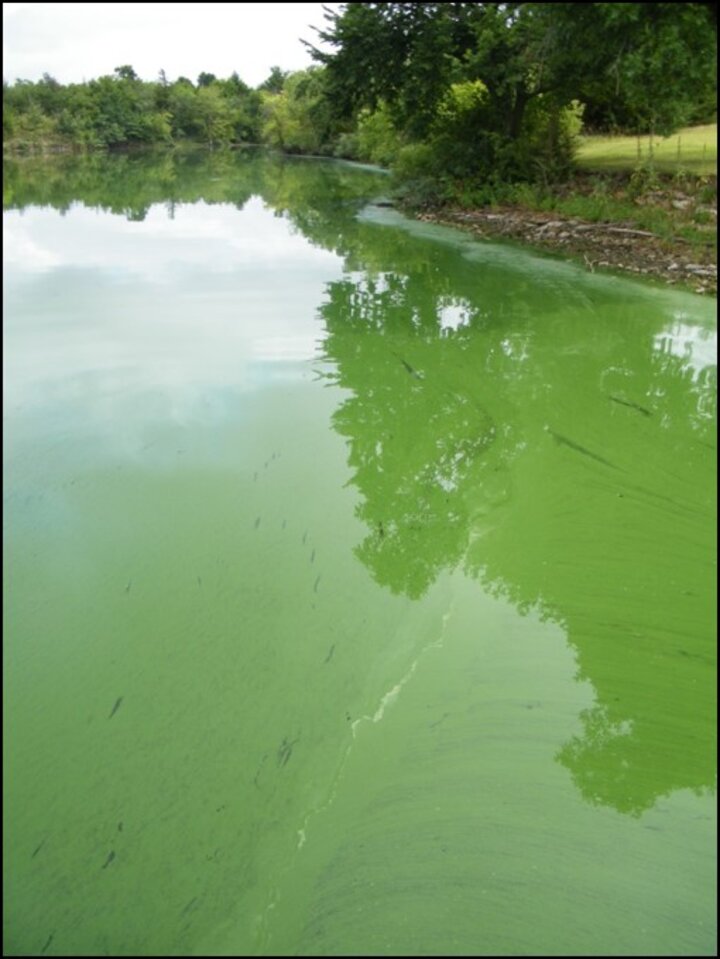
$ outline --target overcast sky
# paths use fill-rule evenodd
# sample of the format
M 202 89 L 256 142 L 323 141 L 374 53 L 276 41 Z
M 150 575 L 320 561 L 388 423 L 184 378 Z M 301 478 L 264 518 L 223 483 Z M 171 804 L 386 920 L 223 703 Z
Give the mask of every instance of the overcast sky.
M 112 73 L 116 67 L 129 63 L 143 80 L 155 80 L 162 68 L 171 81 L 182 75 L 195 81 L 202 70 L 225 79 L 234 71 L 252 87 L 266 79 L 273 64 L 285 70 L 302 69 L 313 62 L 299 39 L 317 42 L 312 26 L 326 27 L 321 3 L 205 3 L 3 3 L 3 77 L 10 82 L 21 79 L 38 80 L 45 71 L 62 83 L 79 82 Z M 338 3 L 327 3 L 334 10 Z

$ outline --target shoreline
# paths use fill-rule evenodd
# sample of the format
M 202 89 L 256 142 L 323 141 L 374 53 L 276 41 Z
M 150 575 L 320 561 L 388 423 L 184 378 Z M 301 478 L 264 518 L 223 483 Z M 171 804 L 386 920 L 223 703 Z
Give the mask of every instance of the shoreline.
M 449 208 L 439 210 L 405 211 L 418 220 L 462 229 L 481 239 L 506 239 L 524 244 L 541 252 L 559 253 L 575 260 L 592 272 L 617 271 L 638 277 L 643 276 L 702 295 L 717 296 L 717 264 L 711 250 L 699 250 L 680 238 L 668 240 L 624 222 L 596 223 L 548 212 L 536 211 L 507 206 L 490 210 Z
M 591 272 L 612 272 L 645 278 L 702 295 L 717 296 L 717 254 L 711 238 L 717 231 L 716 195 L 700 204 L 700 197 L 680 191 L 670 182 L 634 200 L 636 204 L 663 211 L 674 235 L 666 236 L 638 228 L 629 210 L 618 211 L 605 221 L 587 220 L 550 210 L 512 204 L 473 208 L 453 206 L 430 206 L 422 208 L 394 199 L 383 199 L 383 205 L 393 206 L 412 219 L 461 229 L 479 239 L 509 240 L 540 252 L 559 255 L 572 260 Z M 47 159 L 76 154 L 108 153 L 181 152 L 185 148 L 213 150 L 212 146 L 189 141 L 167 145 L 126 145 L 98 151 L 79 151 L 66 144 L 45 144 L 45 150 L 13 154 L 4 143 L 4 160 Z M 588 196 L 591 178 L 582 174 L 565 184 L 559 196 L 560 201 Z M 615 174 L 606 178 L 609 185 L 615 179 L 619 199 L 627 199 L 626 188 L 627 175 Z M 692 242 L 676 232 L 689 225 L 708 234 L 708 242 L 701 237 Z M 322 158 L 389 173 L 381 167 L 333 157 Z M 699 227 L 690 219 L 695 211 L 702 213 L 706 227 Z M 234 150 L 255 146 L 237 143 L 228 146 Z M 616 217 L 618 213 L 631 216 L 623 220 Z M 294 158 L 305 155 L 283 154 Z

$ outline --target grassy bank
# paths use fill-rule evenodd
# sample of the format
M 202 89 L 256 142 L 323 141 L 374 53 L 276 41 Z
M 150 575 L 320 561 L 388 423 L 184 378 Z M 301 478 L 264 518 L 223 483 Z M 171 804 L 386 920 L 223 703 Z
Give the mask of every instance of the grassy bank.
M 616 224 L 650 233 L 667 242 L 677 241 L 697 249 L 699 255 L 708 250 L 717 251 L 716 219 L 717 187 L 716 178 L 687 175 L 649 175 L 643 170 L 629 175 L 580 173 L 567 183 L 550 188 L 519 187 L 511 204 L 529 211 L 535 210 L 593 223 Z
M 657 172 L 673 173 L 685 171 L 700 175 L 717 175 L 717 123 L 685 128 L 667 138 L 654 138 L 652 142 L 652 159 Z M 630 136 L 588 136 L 582 138 L 577 161 L 582 169 L 604 171 L 631 171 L 651 159 L 651 141 L 649 136 L 636 137 Z
M 697 292 L 715 294 L 717 287 L 717 226 L 716 123 L 681 130 L 676 136 L 653 142 L 653 163 L 648 162 L 650 137 L 583 137 L 574 174 L 559 183 L 458 183 L 438 192 L 435 201 L 417 191 L 399 189 L 401 204 L 419 217 L 458 226 L 484 238 L 509 239 L 578 259 L 590 269 L 606 269 L 647 275 Z

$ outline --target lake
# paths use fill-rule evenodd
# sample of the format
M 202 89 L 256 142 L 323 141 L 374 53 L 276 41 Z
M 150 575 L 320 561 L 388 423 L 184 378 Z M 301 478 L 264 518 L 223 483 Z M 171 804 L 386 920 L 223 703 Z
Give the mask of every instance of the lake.
M 389 180 L 379 171 L 328 160 L 286 159 L 249 151 L 187 152 L 5 162 L 4 472 L 4 952 L 12 955 L 714 955 L 716 947 L 716 301 L 607 274 L 407 219 L 383 203 Z

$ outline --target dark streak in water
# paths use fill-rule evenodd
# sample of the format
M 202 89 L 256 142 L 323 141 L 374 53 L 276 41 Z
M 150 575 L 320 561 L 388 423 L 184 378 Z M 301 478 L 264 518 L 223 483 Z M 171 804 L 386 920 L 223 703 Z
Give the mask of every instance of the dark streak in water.
M 193 897 L 186 905 L 182 910 L 180 914 L 181 916 L 185 916 L 192 908 L 194 904 L 198 902 L 198 897 Z
M 619 467 L 602 457 L 572 440 L 548 428 L 548 432 L 552 435 L 556 442 L 580 453 L 585 456 L 594 460 L 615 470 L 625 472 Z
M 285 737 L 277 751 L 277 763 L 279 767 L 284 767 L 288 762 L 292 754 L 293 746 L 299 741 L 299 737 L 290 742 Z
M 706 663 L 711 663 L 711 659 L 707 656 L 697 653 L 692 653 L 687 651 L 683 649 L 678 649 L 678 653 L 682 656 L 689 659 L 698 661 Z
M 409 375 L 413 376 L 414 378 L 422 380 L 423 378 L 422 374 L 417 371 L 402 357 L 397 353 L 393 351 L 395 356 L 399 359 Z
M 437 726 L 444 721 L 444 719 L 448 717 L 450 714 L 449 712 L 445 712 L 441 718 L 434 722 L 430 724 L 428 728 L 433 728 Z
M 44 954 L 49 947 L 54 937 L 54 933 L 51 933 L 41 951 L 41 954 Z
M 253 780 L 254 785 L 258 788 L 260 788 L 258 781 L 261 772 L 265 762 L 268 754 L 264 754 L 260 763 L 257 770 Z
M 104 864 L 101 868 L 106 869 L 109 864 L 115 859 L 115 852 L 111 851 L 108 856 Z
M 331 659 L 333 655 L 335 647 L 334 643 L 330 648 L 330 649 L 324 661 L 324 663 L 328 663 Z
M 118 824 L 118 832 L 122 832 L 123 830 L 123 823 L 121 820 Z
M 301 541 L 303 545 L 305 544 L 307 536 L 307 530 L 303 533 L 302 540 L 303 541 Z
M 655 492 L 643 486 L 631 485 L 625 487 L 630 491 L 640 493 L 647 497 L 669 504 L 678 512 L 693 515 L 708 516 L 707 511 L 698 509 L 681 503 L 674 499 L 663 494 Z
M 255 529 L 258 529 L 260 524 L 261 518 L 258 516 L 255 521 L 254 526 Z
M 311 554 L 310 561 L 311 565 L 314 561 L 315 555 L 315 549 L 313 549 Z
M 636 410 L 646 417 L 652 416 L 652 412 L 646 408 L 633 402 L 624 400 L 614 395 L 609 395 L 609 399 L 614 402 Z
M 127 584 L 124 591 L 127 595 L 130 592 L 132 583 L 132 579 L 130 579 Z
M 117 699 L 109 716 L 108 719 L 111 719 L 115 714 L 119 708 L 123 700 L 122 696 Z
M 321 579 L 321 575 L 318 575 L 316 579 L 313 588 L 313 590 L 316 594 L 318 591 L 318 586 Z
M 34 851 L 31 856 L 31 858 L 34 858 L 39 852 L 47 840 L 43 839 L 39 845 L 38 845 Z

